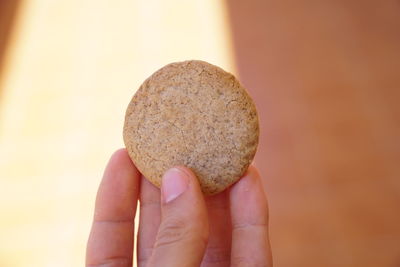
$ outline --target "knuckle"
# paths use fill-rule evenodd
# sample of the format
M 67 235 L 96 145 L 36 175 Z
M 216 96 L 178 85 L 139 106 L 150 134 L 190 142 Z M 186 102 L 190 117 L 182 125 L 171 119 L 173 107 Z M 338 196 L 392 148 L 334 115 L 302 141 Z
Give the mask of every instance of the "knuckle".
M 109 257 L 99 261 L 93 262 L 89 262 L 85 265 L 88 267 L 93 267 L 112 266 L 131 266 L 132 264 L 132 259 L 127 257 Z
M 165 221 L 161 224 L 160 229 L 155 246 L 156 247 L 160 247 L 169 245 L 180 242 L 181 241 L 186 238 L 189 233 L 187 225 L 185 221 L 173 218 L 172 218 Z
M 266 220 L 260 220 L 261 219 L 252 221 L 244 222 L 233 222 L 232 226 L 234 230 L 239 229 L 237 230 L 244 229 L 264 229 L 268 227 L 268 221 Z
M 250 267 L 248 266 L 255 267 L 267 267 L 269 266 L 265 263 L 261 263 L 257 262 L 253 259 L 249 257 L 243 256 L 236 256 L 231 258 L 231 266 L 234 267 Z

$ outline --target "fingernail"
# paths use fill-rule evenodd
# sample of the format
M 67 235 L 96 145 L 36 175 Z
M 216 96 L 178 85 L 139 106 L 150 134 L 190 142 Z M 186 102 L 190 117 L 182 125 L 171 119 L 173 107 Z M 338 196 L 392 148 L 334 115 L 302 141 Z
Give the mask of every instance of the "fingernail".
M 167 171 L 162 178 L 162 190 L 163 200 L 166 204 L 167 203 L 173 200 L 183 193 L 187 188 L 188 186 L 189 179 L 186 173 L 181 170 L 177 168 L 172 168 Z

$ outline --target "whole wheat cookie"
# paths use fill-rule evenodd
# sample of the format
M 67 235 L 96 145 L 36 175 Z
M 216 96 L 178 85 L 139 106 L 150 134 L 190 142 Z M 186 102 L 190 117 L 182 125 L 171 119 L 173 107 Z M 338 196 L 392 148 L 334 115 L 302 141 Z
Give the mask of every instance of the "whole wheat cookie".
M 142 174 L 153 184 L 160 187 L 162 175 L 171 167 L 181 165 L 188 167 L 195 173 L 205 194 L 211 195 L 222 191 L 234 183 L 244 174 L 255 155 L 259 137 L 259 123 L 256 109 L 252 99 L 234 76 L 218 67 L 202 61 L 193 60 L 169 64 L 157 71 L 144 82 L 133 97 L 126 112 L 123 134 L 124 142 L 130 157 Z

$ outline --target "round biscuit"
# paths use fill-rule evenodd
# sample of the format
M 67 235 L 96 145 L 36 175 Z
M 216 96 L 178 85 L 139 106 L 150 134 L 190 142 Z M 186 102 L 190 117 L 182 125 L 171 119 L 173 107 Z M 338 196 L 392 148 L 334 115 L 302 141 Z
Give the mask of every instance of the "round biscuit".
M 234 76 L 218 67 L 203 61 L 192 60 L 169 64 L 157 71 L 144 81 L 130 102 L 126 112 L 123 134 L 124 142 L 130 157 L 141 173 L 153 184 L 160 187 L 162 176 L 168 169 L 174 166 L 185 166 L 191 169 L 197 177 L 204 193 L 208 195 L 215 194 L 224 190 L 243 176 L 255 155 L 259 138 L 259 123 L 256 108 L 251 98 L 245 89 Z

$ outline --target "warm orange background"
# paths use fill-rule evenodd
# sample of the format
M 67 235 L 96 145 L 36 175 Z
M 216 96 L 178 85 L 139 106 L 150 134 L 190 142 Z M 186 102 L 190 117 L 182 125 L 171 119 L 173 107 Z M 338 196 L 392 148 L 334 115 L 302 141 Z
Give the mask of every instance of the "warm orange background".
M 209 61 L 237 74 L 255 99 L 261 117 L 262 137 L 255 164 L 261 169 L 270 205 L 270 231 L 275 266 L 400 266 L 400 107 L 400 5 L 398 1 L 282 1 L 260 0 L 241 1 L 121 0 L 117 1 L 79 0 L 5 0 L 0 3 L 0 235 L 0 266 L 82 266 L 96 190 L 105 164 L 112 151 L 123 145 L 121 135 L 125 108 L 135 90 L 145 78 L 158 68 L 169 62 L 195 58 Z
M 262 136 L 257 162 L 263 173 L 270 203 L 271 233 L 273 253 L 276 266 L 400 266 L 400 1 L 302 1 L 294 0 L 272 1 L 255 0 L 247 1 L 232 0 L 229 4 L 239 72 L 244 84 L 248 87 L 256 101 L 262 117 Z

